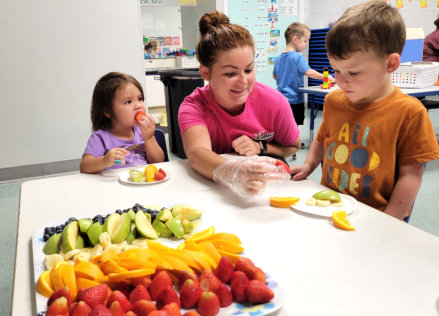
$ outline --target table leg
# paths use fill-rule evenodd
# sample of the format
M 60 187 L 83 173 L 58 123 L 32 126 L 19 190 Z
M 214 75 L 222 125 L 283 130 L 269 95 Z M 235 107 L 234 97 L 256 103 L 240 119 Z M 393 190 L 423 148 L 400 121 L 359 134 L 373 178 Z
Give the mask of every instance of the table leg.
M 315 111 L 315 96 L 313 95 L 308 94 L 308 100 L 312 101 L 311 102 L 310 113 L 310 143 L 311 145 L 314 135 L 314 121 L 316 116 Z

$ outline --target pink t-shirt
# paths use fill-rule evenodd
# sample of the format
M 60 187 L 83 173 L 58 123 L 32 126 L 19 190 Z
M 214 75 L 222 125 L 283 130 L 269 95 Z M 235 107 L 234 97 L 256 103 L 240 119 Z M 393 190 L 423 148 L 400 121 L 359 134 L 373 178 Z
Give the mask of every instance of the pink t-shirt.
M 274 142 L 283 146 L 290 146 L 295 142 L 299 135 L 299 129 L 295 121 L 289 104 L 286 98 L 280 93 L 274 89 L 262 83 L 255 82 L 252 90 L 246 101 L 245 107 L 243 112 L 237 116 L 233 116 L 229 114 L 219 106 L 214 97 L 210 85 L 196 89 L 192 94 L 186 97 L 179 108 L 178 121 L 182 135 L 187 128 L 197 125 L 202 125 L 207 127 L 210 137 L 212 145 L 212 150 L 218 154 L 234 152 L 231 144 L 233 140 L 243 135 L 246 135 L 255 141 L 264 140 L 268 142 Z

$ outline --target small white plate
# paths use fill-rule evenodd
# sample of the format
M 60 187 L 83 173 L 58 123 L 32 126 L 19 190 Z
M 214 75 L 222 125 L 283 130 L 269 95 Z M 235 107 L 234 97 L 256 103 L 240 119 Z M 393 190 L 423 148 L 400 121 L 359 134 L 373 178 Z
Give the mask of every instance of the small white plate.
M 137 185 L 146 185 L 157 184 L 165 181 L 169 179 L 169 173 L 166 171 L 165 170 L 166 176 L 163 180 L 162 180 L 150 182 L 135 182 L 131 180 L 129 174 L 129 170 L 128 170 L 121 174 L 119 178 L 120 182 L 125 183 Z M 134 169 L 142 172 L 144 171 L 144 167 L 142 168 L 131 168 L 129 169 Z
M 349 215 L 357 208 L 358 204 L 357 200 L 350 196 L 342 194 L 340 196 L 345 205 L 340 207 L 330 206 L 326 207 L 316 206 L 310 206 L 305 204 L 305 199 L 312 197 L 312 193 L 308 196 L 301 196 L 301 198 L 297 204 L 291 206 L 291 208 L 300 212 L 311 214 L 324 217 L 332 217 L 332 214 L 334 211 L 343 210 Z

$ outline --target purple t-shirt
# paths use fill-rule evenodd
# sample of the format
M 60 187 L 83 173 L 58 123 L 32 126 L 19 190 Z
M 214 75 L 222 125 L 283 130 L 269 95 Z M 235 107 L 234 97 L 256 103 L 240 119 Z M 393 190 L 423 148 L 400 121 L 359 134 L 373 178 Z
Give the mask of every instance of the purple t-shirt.
M 89 138 L 84 154 L 88 154 L 97 157 L 105 155 L 110 149 L 119 147 L 127 150 L 130 152 L 125 157 L 126 165 L 120 165 L 116 164 L 108 169 L 127 167 L 127 165 L 143 165 L 148 164 L 146 157 L 143 138 L 140 130 L 138 126 L 134 126 L 134 137 L 130 140 L 124 140 L 117 137 L 107 130 L 96 130 Z
M 236 116 L 232 116 L 219 106 L 215 99 L 211 90 L 210 85 L 196 89 L 193 93 L 185 98 L 179 109 L 178 120 L 182 135 L 187 128 L 197 125 L 202 125 L 207 127 L 210 137 L 213 151 L 219 154 L 234 152 L 232 145 L 232 141 L 240 136 L 245 135 L 256 141 L 263 140 L 269 142 L 273 141 L 283 146 L 290 146 L 295 142 L 299 135 L 299 129 L 294 119 L 291 108 L 286 98 L 279 92 L 265 84 L 255 82 L 252 90 L 246 101 L 244 111 L 240 114 Z

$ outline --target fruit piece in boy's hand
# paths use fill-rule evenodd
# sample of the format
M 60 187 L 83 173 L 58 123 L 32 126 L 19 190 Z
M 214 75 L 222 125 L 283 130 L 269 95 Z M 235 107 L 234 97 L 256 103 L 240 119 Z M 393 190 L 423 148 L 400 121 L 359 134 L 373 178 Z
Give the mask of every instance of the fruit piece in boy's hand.
M 285 167 L 284 168 L 287 173 L 290 173 L 290 169 L 288 165 L 282 161 L 280 160 L 276 160 L 276 164 L 274 165 L 279 166 Z
M 135 118 L 138 121 L 143 121 L 146 116 L 146 113 L 144 111 L 140 111 L 136 113 Z

